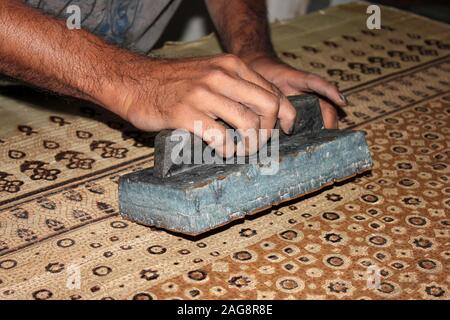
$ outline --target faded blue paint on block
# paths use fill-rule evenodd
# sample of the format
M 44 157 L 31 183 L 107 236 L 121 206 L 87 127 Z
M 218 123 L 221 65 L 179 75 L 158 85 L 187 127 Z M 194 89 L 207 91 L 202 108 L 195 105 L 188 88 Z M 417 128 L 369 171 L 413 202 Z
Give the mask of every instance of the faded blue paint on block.
M 174 176 L 162 179 L 154 176 L 151 169 L 125 175 L 120 178 L 119 189 L 120 210 L 123 217 L 145 225 L 154 226 L 191 235 L 196 235 L 270 206 L 308 193 L 334 182 L 367 170 L 373 165 L 363 131 L 322 130 L 314 135 L 295 135 L 280 142 L 279 172 L 275 175 L 262 175 L 260 164 L 230 165 L 212 165 L 202 166 Z

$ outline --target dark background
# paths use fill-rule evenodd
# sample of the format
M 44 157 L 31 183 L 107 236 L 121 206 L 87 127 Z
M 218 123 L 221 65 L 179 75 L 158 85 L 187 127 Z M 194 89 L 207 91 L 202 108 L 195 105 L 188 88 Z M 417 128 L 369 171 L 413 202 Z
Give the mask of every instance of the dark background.
M 189 0 L 183 1 L 167 29 L 155 48 L 162 46 L 167 41 L 177 41 L 181 40 L 183 33 L 191 18 L 202 18 L 202 22 L 207 33 L 214 31 L 213 26 L 208 16 L 206 8 L 203 0 Z M 375 0 L 371 3 L 395 7 L 447 23 L 450 23 L 450 0 L 437 0 L 433 1 L 427 0 Z M 332 2 L 332 0 L 309 0 L 306 11 L 308 13 L 327 8 Z

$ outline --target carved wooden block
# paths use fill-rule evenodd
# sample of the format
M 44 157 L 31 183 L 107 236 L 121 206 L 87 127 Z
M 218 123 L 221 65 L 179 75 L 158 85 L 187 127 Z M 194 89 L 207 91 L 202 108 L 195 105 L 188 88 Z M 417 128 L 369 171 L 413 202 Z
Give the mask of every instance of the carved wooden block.
M 156 144 L 156 152 L 155 161 L 159 161 L 154 168 L 124 175 L 120 178 L 119 189 L 120 210 L 123 217 L 145 225 L 154 226 L 191 235 L 196 235 L 284 201 L 292 199 L 319 189 L 334 182 L 367 170 L 372 166 L 372 161 L 363 132 L 354 131 L 322 129 L 323 125 L 318 100 L 313 96 L 290 97 L 299 114 L 295 133 L 290 136 L 282 135 L 279 141 L 279 156 L 276 163 L 278 170 L 275 175 L 267 174 L 267 164 L 262 163 L 230 164 L 211 164 L 195 165 L 182 168 L 173 166 L 167 157 L 168 145 L 164 141 L 167 137 L 168 132 L 161 133 Z M 313 108 L 306 112 L 306 108 Z

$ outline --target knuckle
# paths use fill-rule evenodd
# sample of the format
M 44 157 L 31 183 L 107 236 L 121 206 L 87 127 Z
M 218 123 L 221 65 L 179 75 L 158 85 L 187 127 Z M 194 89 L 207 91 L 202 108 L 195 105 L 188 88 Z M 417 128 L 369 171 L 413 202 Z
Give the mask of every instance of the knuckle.
M 254 128 L 258 129 L 260 126 L 260 120 L 258 116 L 252 113 L 249 113 L 247 116 L 247 122 L 250 127 L 248 128 Z
M 198 99 L 202 99 L 205 95 L 207 91 L 207 90 L 204 86 L 200 85 L 195 85 L 197 86 L 192 87 L 190 91 L 188 93 L 188 98 L 191 99 L 197 100 Z
M 308 73 L 310 74 L 307 74 L 306 79 L 309 82 L 314 83 L 318 83 L 323 86 L 323 85 L 327 85 L 328 83 L 326 79 L 318 75 L 312 73 Z
M 220 60 L 221 64 L 227 67 L 232 68 L 236 68 L 240 66 L 242 62 L 241 61 L 238 57 L 232 54 L 226 54 L 222 56 L 221 55 Z
M 260 121 L 259 117 L 255 114 L 251 112 L 246 112 L 246 113 L 242 118 L 241 129 L 249 130 L 247 129 L 258 129 L 260 126 Z
M 172 123 L 174 126 L 179 127 L 184 127 L 185 123 L 185 119 L 183 117 L 179 116 L 185 112 L 186 112 L 186 108 L 184 105 L 180 104 L 174 104 L 170 109 L 170 111 L 167 111 L 162 114 L 162 118 L 165 123 Z
M 282 99 L 283 97 L 283 95 L 279 88 L 273 84 L 270 84 L 272 91 L 278 98 L 278 99 Z
M 305 78 L 305 80 L 310 81 L 316 79 L 318 78 L 316 77 L 320 77 L 312 73 L 306 73 Z
M 231 107 L 235 110 L 236 118 L 239 120 L 241 120 L 245 118 L 247 114 L 248 111 L 247 108 L 240 104 L 241 105 L 233 106 Z
M 307 79 L 313 80 L 324 79 L 321 76 L 313 73 L 307 73 L 306 76 Z
M 265 111 L 265 115 L 271 117 L 276 117 L 278 114 L 281 103 L 282 97 L 278 95 L 274 94 L 272 94 L 269 99 L 269 107 Z
M 223 70 L 219 68 L 213 68 L 206 74 L 205 79 L 206 82 L 212 82 L 221 81 L 225 78 L 226 74 L 225 74 L 224 70 Z

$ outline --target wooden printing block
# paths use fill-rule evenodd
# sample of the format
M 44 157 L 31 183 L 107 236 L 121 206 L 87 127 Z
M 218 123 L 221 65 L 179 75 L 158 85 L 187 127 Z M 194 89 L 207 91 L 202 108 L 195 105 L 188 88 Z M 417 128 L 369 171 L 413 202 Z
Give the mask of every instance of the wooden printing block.
M 279 149 L 272 149 L 274 143 L 266 145 L 265 151 L 271 161 L 262 161 L 261 152 L 251 162 L 249 158 L 235 157 L 232 164 L 223 164 L 219 163 L 175 164 L 171 156 L 179 141 L 173 138 L 173 131 L 165 130 L 159 133 L 155 141 L 155 164 L 153 168 L 127 174 L 119 179 L 119 199 L 121 216 L 144 225 L 153 226 L 190 235 L 196 235 L 225 224 L 231 221 L 262 210 L 274 205 L 317 190 L 325 186 L 370 169 L 373 164 L 363 132 L 357 131 L 324 129 L 318 98 L 314 94 L 288 97 L 297 110 L 297 117 L 293 134 L 285 135 L 279 131 Z M 203 151 L 210 149 L 196 136 L 190 134 L 189 147 L 192 151 L 195 145 Z M 271 150 L 278 150 L 277 157 L 271 157 L 275 153 Z M 187 157 L 181 152 L 178 157 Z

